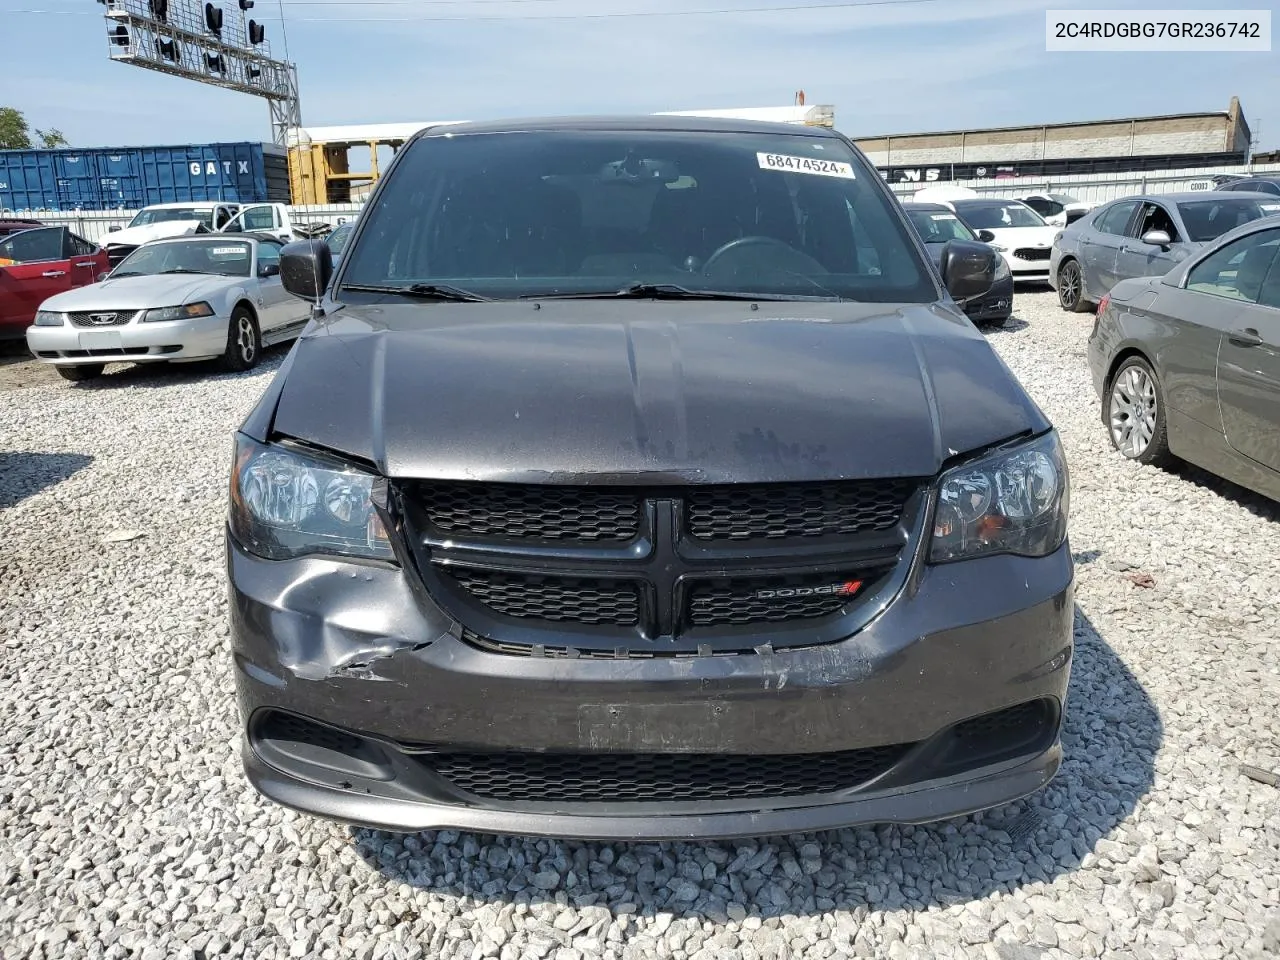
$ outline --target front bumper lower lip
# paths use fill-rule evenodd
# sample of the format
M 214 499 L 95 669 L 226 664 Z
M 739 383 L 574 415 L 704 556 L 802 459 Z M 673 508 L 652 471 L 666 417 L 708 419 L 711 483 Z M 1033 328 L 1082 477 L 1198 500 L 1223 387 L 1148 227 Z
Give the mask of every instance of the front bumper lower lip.
M 402 833 L 446 829 L 492 834 L 604 841 L 669 840 L 705 840 L 786 835 L 884 823 L 919 824 L 963 816 L 1019 799 L 1044 787 L 1054 776 L 1063 760 L 1059 741 L 1036 756 L 952 777 L 893 790 L 862 793 L 856 799 L 819 805 L 706 814 L 582 815 L 529 812 L 429 803 L 371 796 L 336 787 L 305 782 L 286 775 L 266 764 L 246 742 L 243 748 L 244 769 L 251 784 L 268 799 L 301 812 L 367 828 Z

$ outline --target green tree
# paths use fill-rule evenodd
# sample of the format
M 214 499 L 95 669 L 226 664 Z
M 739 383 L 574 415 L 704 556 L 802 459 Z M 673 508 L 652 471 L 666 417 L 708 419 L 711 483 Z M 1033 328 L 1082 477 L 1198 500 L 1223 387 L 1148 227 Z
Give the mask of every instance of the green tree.
M 20 110 L 10 107 L 0 107 L 0 149 L 29 149 L 31 145 L 28 123 Z
M 14 107 L 0 107 L 0 149 L 31 149 L 34 145 L 32 136 L 33 132 L 22 112 Z M 55 128 L 44 130 L 34 130 L 35 139 L 41 147 L 48 149 L 57 147 L 70 146 L 68 141 L 61 131 Z
M 60 130 L 53 128 L 46 130 L 36 130 L 35 132 L 41 143 L 44 148 L 49 149 L 60 147 L 69 146 L 69 142 Z

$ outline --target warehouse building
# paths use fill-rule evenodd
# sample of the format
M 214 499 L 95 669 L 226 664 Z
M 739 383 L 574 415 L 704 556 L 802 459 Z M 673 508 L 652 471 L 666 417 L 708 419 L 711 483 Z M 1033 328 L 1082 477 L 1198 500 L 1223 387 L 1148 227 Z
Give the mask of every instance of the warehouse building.
M 973 130 L 862 137 L 855 141 L 890 182 L 921 182 L 1193 168 L 1244 163 L 1250 148 L 1251 134 L 1238 99 L 1233 97 L 1226 111 Z

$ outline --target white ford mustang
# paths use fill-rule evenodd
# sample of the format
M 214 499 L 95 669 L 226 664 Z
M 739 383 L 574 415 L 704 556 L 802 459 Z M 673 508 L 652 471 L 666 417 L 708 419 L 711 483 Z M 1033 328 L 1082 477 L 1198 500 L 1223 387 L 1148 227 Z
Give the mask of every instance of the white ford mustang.
M 279 274 L 281 242 L 273 237 L 255 234 L 228 236 L 206 234 L 151 242 L 139 248 L 115 268 L 105 280 L 55 296 L 43 303 L 27 333 L 27 346 L 37 359 L 55 365 L 67 380 L 84 380 L 100 375 L 107 362 L 188 361 L 220 357 L 229 370 L 246 370 L 257 364 L 263 346 L 297 337 L 309 319 L 309 307 L 284 291 Z

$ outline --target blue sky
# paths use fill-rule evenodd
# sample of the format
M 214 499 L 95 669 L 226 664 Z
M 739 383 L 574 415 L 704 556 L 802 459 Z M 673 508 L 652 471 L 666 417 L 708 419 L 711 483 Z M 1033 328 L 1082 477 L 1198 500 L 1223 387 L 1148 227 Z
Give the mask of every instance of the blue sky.
M 1262 148 L 1280 148 L 1280 55 L 1273 53 L 1046 53 L 1044 9 L 1106 7 L 1105 3 L 1026 0 L 942 0 L 853 8 L 612 19 L 527 19 L 540 17 L 821 3 L 827 0 L 387 0 L 284 0 L 290 56 L 299 65 L 305 124 L 495 118 L 509 116 L 785 105 L 803 88 L 810 103 L 835 104 L 838 128 L 852 136 L 1227 109 L 1232 94 L 1240 97 L 1250 122 L 1260 124 Z M 0 0 L 0 104 L 20 108 L 35 127 L 60 127 L 74 145 L 98 146 L 271 139 L 264 101 L 109 61 L 101 8 L 91 0 Z M 283 53 L 277 0 L 258 0 L 254 15 L 265 21 L 277 57 Z M 1124 0 L 1126 8 L 1170 8 L 1174 0 Z M 494 19 L 445 22 L 424 17 L 485 17 Z M 386 22 L 311 22 L 355 17 Z

